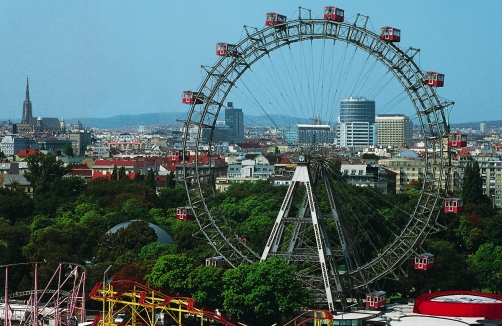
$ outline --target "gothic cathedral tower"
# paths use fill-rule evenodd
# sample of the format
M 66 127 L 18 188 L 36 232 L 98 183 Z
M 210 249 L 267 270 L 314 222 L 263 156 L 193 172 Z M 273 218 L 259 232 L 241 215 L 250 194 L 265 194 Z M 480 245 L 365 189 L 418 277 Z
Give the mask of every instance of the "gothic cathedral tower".
M 26 98 L 23 104 L 23 112 L 21 124 L 24 124 L 31 125 L 32 121 L 32 104 L 29 97 L 29 87 L 28 78 L 27 76 L 26 94 Z

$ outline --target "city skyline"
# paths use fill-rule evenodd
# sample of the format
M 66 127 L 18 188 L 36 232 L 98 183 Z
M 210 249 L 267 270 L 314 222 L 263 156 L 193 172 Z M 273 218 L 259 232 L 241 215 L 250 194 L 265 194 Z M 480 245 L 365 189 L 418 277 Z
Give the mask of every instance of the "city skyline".
M 238 42 L 245 34 L 241 25 L 264 27 L 265 12 L 274 11 L 287 15 L 289 19 L 297 19 L 299 7 L 284 3 L 271 5 L 262 0 L 245 7 L 247 15 L 241 15 L 243 4 L 226 1 L 215 4 L 195 1 L 191 10 L 179 3 L 152 2 L 147 7 L 130 2 L 76 2 L 60 5 L 29 1 L 21 3 L 1 3 L 0 10 L 4 15 L 0 28 L 4 33 L 0 62 L 3 67 L 3 87 L 0 91 L 0 119 L 19 121 L 25 89 L 26 77 L 30 77 L 30 98 L 33 104 L 33 116 L 52 116 L 71 119 L 94 117 L 110 117 L 120 114 L 129 114 L 163 112 L 178 112 L 181 119 L 189 107 L 181 105 L 181 91 L 197 88 L 203 80 L 200 65 L 213 65 L 219 58 L 213 53 L 216 42 Z M 499 24 L 495 19 L 495 13 L 502 5 L 498 2 L 490 1 L 470 6 L 452 5 L 430 1 L 418 4 L 407 4 L 408 10 L 392 5 L 383 6 L 362 1 L 339 1 L 335 4 L 344 9 L 347 21 L 353 21 L 358 13 L 370 16 L 367 28 L 376 32 L 381 26 L 390 25 L 402 28 L 402 38 L 400 46 L 403 50 L 410 46 L 422 49 L 415 58 L 424 71 L 431 70 L 445 73 L 445 87 L 438 91 L 440 96 L 456 102 L 449 118 L 452 123 L 493 120 L 491 112 L 501 100 L 496 88 L 498 84 L 498 51 L 490 31 L 496 32 Z M 314 18 L 319 18 L 326 3 L 314 1 L 307 4 Z M 410 115 L 401 104 L 385 112 L 378 112 L 379 103 L 384 106 L 385 100 L 377 99 L 377 113 L 401 113 Z M 226 100 L 239 103 L 242 108 L 250 107 L 231 94 Z M 478 25 L 474 30 L 466 23 L 468 18 L 475 19 Z M 194 10 L 204 13 L 196 20 L 192 19 Z M 263 109 L 267 112 L 280 114 L 267 107 Z M 304 118 L 315 116 L 310 112 Z M 234 14 L 239 19 L 230 19 Z M 194 42 L 186 42 L 187 37 Z
M 148 125 L 160 126 L 165 124 L 170 125 L 174 125 L 179 124 L 181 120 L 176 117 L 166 115 L 164 120 L 155 113 L 147 113 L 143 114 L 119 115 L 106 118 L 83 118 L 87 121 L 94 121 L 94 123 L 89 123 L 88 127 L 93 128 L 110 128 L 131 127 L 131 122 L 133 121 L 132 125 L 139 125 L 144 127 L 144 118 L 147 117 L 147 120 L 151 120 L 150 116 L 154 117 L 152 121 Z M 51 129 L 58 130 L 64 121 L 63 116 L 61 124 L 58 118 L 51 118 L 39 116 L 33 116 L 32 111 L 32 106 L 29 93 L 29 77 L 26 80 L 26 96 L 23 103 L 22 114 L 22 118 L 19 123 L 14 119 L 9 121 L 24 127 L 21 129 L 31 128 L 36 126 L 42 130 L 41 122 L 44 121 L 43 125 Z M 267 115 L 261 116 L 252 116 L 246 125 L 251 126 L 259 126 L 278 127 L 278 125 L 274 125 L 271 117 Z M 480 132 L 485 132 L 486 127 L 498 129 L 502 120 L 492 120 L 479 123 Z M 351 97 L 340 101 L 341 110 L 338 119 L 344 120 L 343 103 L 352 100 L 369 100 L 362 96 L 356 97 Z M 392 116 L 390 117 L 405 116 L 409 121 L 412 127 L 414 122 L 405 115 L 401 113 L 383 114 L 375 114 L 374 118 Z M 320 124 L 321 120 L 317 114 L 314 118 L 302 119 L 306 120 L 298 124 L 311 125 L 307 120 L 312 120 L 313 125 Z M 338 125 L 340 128 L 340 122 L 332 121 L 326 121 L 326 124 L 334 128 Z M 227 102 L 225 111 L 229 112 L 233 110 L 233 102 Z M 67 119 L 67 121 L 79 124 L 82 122 L 77 118 Z M 284 124 L 279 127 L 293 127 L 299 123 L 290 123 L 289 125 Z M 287 120 L 292 121 L 296 119 L 301 122 L 302 118 L 294 117 L 289 117 L 292 119 L 284 119 L 283 122 Z M 225 124 L 226 116 L 224 113 L 220 118 L 222 123 Z M 123 123 L 119 126 L 115 125 L 117 123 L 117 119 L 130 123 Z M 106 120 L 113 121 L 114 126 L 106 125 Z M 268 119 L 265 123 L 255 122 L 264 118 Z M 242 120 L 240 124 L 242 125 L 243 121 L 242 109 L 239 109 Z M 474 124 L 478 122 L 468 122 L 463 124 Z M 104 121 L 99 123 L 95 126 L 96 121 Z M 459 127 L 454 123 L 453 128 Z M 25 123 L 28 119 L 32 123 Z M 273 124 L 266 125 L 270 122 Z M 133 117 L 141 117 L 136 119 Z M 138 123 L 141 119 L 142 123 Z

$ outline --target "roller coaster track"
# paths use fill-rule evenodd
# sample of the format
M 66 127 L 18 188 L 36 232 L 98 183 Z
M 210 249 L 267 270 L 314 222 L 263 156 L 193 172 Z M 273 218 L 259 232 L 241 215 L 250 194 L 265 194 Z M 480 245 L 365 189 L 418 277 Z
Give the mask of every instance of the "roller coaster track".
M 116 326 L 116 318 L 119 313 L 126 313 L 127 317 L 118 325 L 123 326 L 131 325 L 154 326 L 161 323 L 160 319 L 162 314 L 178 325 L 183 325 L 183 318 L 190 315 L 196 319 L 200 317 L 200 325 L 204 325 L 204 320 L 215 322 L 227 326 L 236 326 L 240 325 L 245 326 L 245 324 L 230 319 L 230 318 L 212 310 L 196 306 L 193 298 L 177 296 L 168 296 L 133 281 L 125 280 L 118 280 L 105 284 L 102 282 L 97 283 L 90 294 L 90 298 L 98 301 L 102 301 L 103 305 L 102 313 L 96 316 L 91 326 Z M 166 324 L 165 318 L 162 324 Z

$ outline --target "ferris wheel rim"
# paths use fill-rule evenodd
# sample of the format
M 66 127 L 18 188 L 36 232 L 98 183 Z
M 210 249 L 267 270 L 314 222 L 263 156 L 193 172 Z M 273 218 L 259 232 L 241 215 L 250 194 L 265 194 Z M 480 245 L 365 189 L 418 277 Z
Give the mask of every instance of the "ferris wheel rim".
M 424 74 L 412 58 L 419 51 L 410 47 L 406 52 L 392 43 L 380 40 L 379 35 L 355 24 L 318 19 L 300 19 L 288 21 L 280 27 L 268 26 L 249 34 L 235 45 L 238 56 L 224 56 L 211 68 L 206 70 L 207 74 L 198 91 L 203 93 L 209 91 L 202 110 L 197 110 L 197 104 L 192 104 L 187 119 L 183 143 L 183 151 L 187 149 L 188 127 L 191 123 L 200 127 L 195 142 L 195 173 L 199 173 L 198 168 L 199 145 L 202 137 L 202 126 L 214 129 L 219 112 L 227 96 L 239 78 L 254 64 L 270 52 L 292 43 L 318 39 L 346 42 L 368 53 L 387 68 L 401 84 L 406 92 L 416 111 L 422 133 L 426 151 L 425 166 L 425 175 L 428 176 L 432 156 L 432 164 L 439 166 L 439 173 L 433 173 L 429 180 L 436 184 L 435 188 L 428 190 L 423 186 L 420 192 L 420 198 L 412 215 L 417 217 L 410 220 L 399 236 L 379 256 L 352 272 L 346 273 L 346 279 L 357 288 L 366 285 L 396 270 L 416 247 L 421 244 L 430 231 L 435 227 L 438 213 L 438 205 L 445 164 L 443 155 L 429 154 L 429 149 L 433 152 L 443 150 L 444 138 L 449 132 L 449 126 L 443 114 L 444 105 L 439 99 L 434 88 L 426 85 L 422 82 Z M 255 261 L 260 257 L 244 244 L 238 246 L 227 238 L 219 228 L 202 195 L 204 188 L 197 177 L 196 191 L 202 198 L 193 200 L 185 178 L 190 205 L 202 205 L 202 213 L 213 225 L 228 247 L 234 258 L 240 256 L 237 261 Z M 377 259 L 385 266 L 385 270 L 380 268 L 373 278 L 369 276 L 369 270 L 374 269 Z M 204 231 L 203 232 L 218 253 L 222 253 Z M 196 216 L 197 221 L 203 231 L 206 225 Z M 419 229 L 419 234 L 412 237 L 408 231 L 415 231 Z M 220 100 L 214 101 L 216 94 L 223 94 Z M 211 81 L 215 82 L 213 86 L 206 86 Z M 231 259 L 222 255 L 232 265 Z M 209 143 L 213 140 L 211 131 Z M 199 116 L 199 121 L 191 119 Z M 183 171 L 186 175 L 186 165 Z M 243 253 L 238 250 L 247 251 Z

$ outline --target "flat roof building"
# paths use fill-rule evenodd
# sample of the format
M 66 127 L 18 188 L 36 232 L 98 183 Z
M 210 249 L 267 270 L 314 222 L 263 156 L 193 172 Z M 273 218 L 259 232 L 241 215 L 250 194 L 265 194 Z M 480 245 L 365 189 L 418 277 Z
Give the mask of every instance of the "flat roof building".
M 413 146 L 413 123 L 410 118 L 403 114 L 383 114 L 377 116 L 375 120 L 377 125 L 377 146 L 389 146 L 398 147 L 403 144 L 407 146 Z

